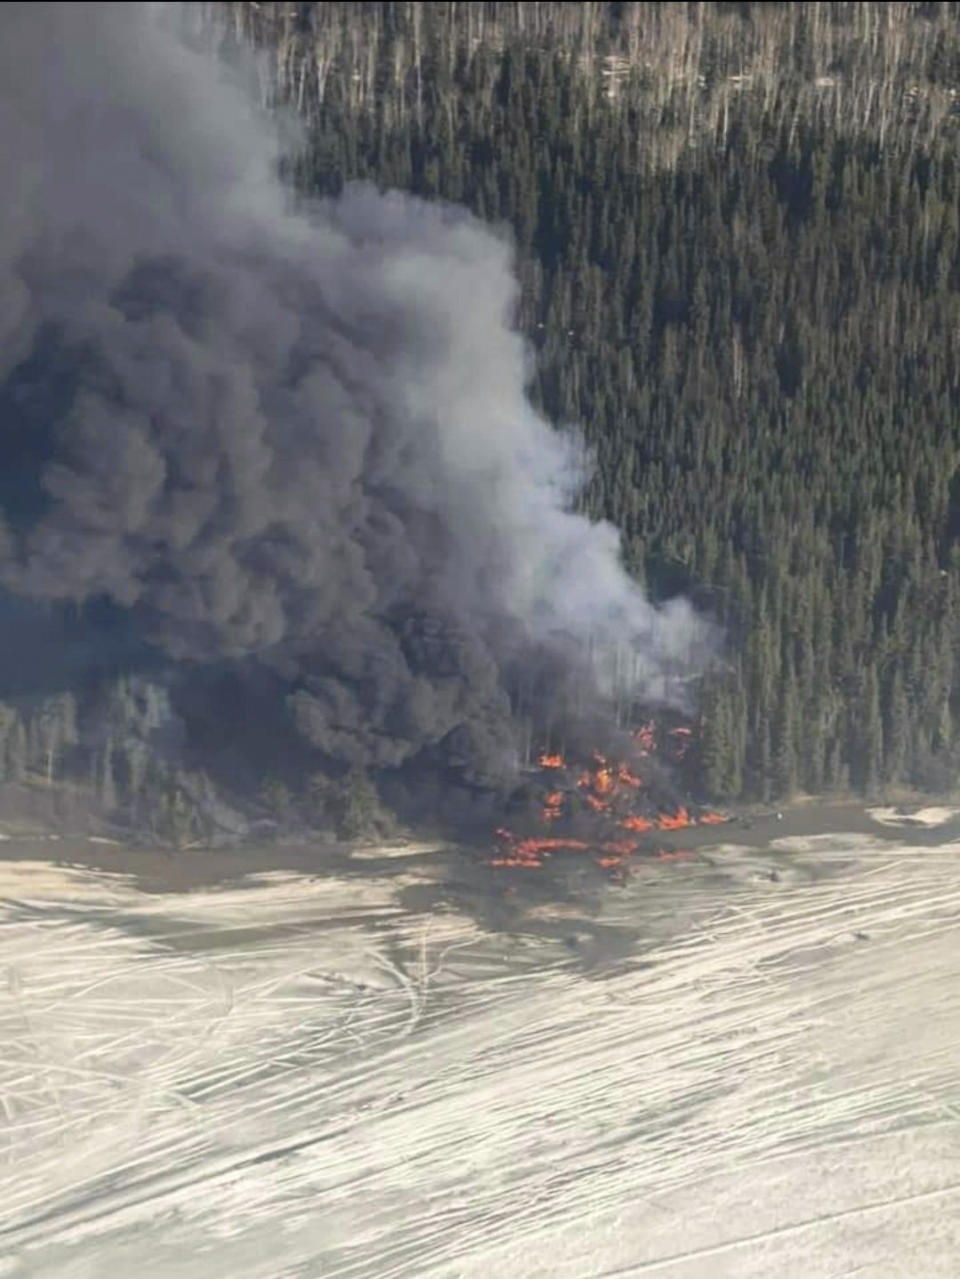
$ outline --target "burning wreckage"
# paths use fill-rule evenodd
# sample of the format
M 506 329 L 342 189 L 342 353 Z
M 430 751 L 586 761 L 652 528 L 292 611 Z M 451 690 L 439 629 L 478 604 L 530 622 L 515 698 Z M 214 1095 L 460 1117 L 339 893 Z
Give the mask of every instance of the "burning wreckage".
M 490 861 L 493 866 L 538 870 L 552 854 L 568 852 L 589 855 L 600 868 L 623 873 L 633 855 L 648 852 L 664 860 L 678 860 L 690 854 L 686 850 L 658 848 L 656 835 L 697 826 L 720 825 L 732 820 L 725 814 L 682 803 L 659 805 L 647 773 L 651 765 L 681 764 L 691 745 L 692 729 L 682 726 L 661 730 L 652 722 L 633 732 L 628 760 L 614 760 L 595 752 L 588 764 L 567 760 L 562 752 L 544 751 L 538 758 L 533 786 L 540 796 L 539 812 L 523 825 L 535 828 L 523 835 L 502 825 L 495 832 L 497 847 Z

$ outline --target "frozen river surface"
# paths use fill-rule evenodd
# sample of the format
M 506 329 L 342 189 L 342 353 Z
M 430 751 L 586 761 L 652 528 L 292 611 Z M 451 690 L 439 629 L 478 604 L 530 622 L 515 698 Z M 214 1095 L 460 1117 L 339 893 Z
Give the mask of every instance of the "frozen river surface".
M 625 886 L 595 885 L 585 906 L 524 898 L 523 872 L 484 872 L 518 901 L 511 927 L 494 929 L 478 910 L 468 914 L 423 861 L 394 869 L 368 861 L 365 877 L 272 873 L 185 893 L 148 893 L 123 876 L 38 862 L 0 864 L 0 1275 L 48 1279 L 463 1276 L 756 1276 L 801 1277 L 957 1275 L 960 1247 L 960 844 L 920 847 L 858 835 L 777 841 L 765 849 L 713 848 L 705 860 L 645 866 Z

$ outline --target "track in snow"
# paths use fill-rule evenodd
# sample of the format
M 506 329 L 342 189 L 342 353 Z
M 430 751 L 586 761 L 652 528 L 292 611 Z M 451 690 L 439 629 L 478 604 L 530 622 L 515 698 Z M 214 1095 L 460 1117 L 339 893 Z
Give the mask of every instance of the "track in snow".
M 3 866 L 0 923 L 0 1237 L 0 1275 L 186 1277 L 592 1275 L 952 1275 L 960 1243 L 960 845 L 922 849 L 837 835 L 758 853 L 721 847 L 703 864 L 654 868 L 602 899 L 595 922 L 636 936 L 626 953 L 589 971 L 563 931 L 494 935 L 454 911 L 414 914 L 398 905 L 400 879 L 353 882 L 277 874 L 191 895 L 148 896 L 121 878 L 27 863 Z

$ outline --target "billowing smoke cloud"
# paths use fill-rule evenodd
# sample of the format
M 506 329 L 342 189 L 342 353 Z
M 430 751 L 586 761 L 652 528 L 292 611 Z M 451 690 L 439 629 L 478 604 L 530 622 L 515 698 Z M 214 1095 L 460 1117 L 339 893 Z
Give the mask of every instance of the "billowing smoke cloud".
M 295 211 L 275 176 L 276 140 L 250 100 L 202 55 L 185 48 L 146 5 L 4 5 L 0 13 L 0 129 L 4 198 L 0 205 L 0 584 L 22 598 L 68 601 L 108 600 L 126 612 L 136 634 L 181 661 L 253 660 L 274 672 L 294 722 L 308 740 L 336 761 L 395 766 L 440 743 L 456 759 L 495 771 L 512 756 L 504 670 L 526 652 L 631 645 L 633 673 L 652 697 L 706 638 L 685 604 L 654 610 L 620 567 L 616 531 L 568 512 L 581 473 L 576 446 L 537 417 L 525 396 L 529 355 L 510 323 L 517 298 L 509 245 L 460 211 L 354 187 L 335 203 Z

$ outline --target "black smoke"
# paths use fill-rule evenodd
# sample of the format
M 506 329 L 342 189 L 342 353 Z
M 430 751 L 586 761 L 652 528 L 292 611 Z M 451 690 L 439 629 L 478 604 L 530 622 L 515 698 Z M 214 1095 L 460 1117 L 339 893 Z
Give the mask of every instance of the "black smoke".
M 0 205 L 0 587 L 24 609 L 109 618 L 116 666 L 152 653 L 190 677 L 200 718 L 229 726 L 231 751 L 263 754 L 281 724 L 332 766 L 398 770 L 420 761 L 452 767 L 474 785 L 492 785 L 517 763 L 510 696 L 525 667 L 553 664 L 582 696 L 610 692 L 595 655 L 616 642 L 630 650 L 630 681 L 651 700 L 668 696 L 668 680 L 700 658 L 708 634 L 682 602 L 657 611 L 623 574 L 616 531 L 568 511 L 584 471 L 577 443 L 541 421 L 525 398 L 529 353 L 511 325 L 517 297 L 509 244 L 459 210 L 354 186 L 337 201 L 295 210 L 277 178 L 277 136 L 228 72 L 182 42 L 152 5 L 6 4 L 0 10 L 0 131 L 4 197 Z M 7 632 L 4 660 L 15 661 L 16 629 Z

